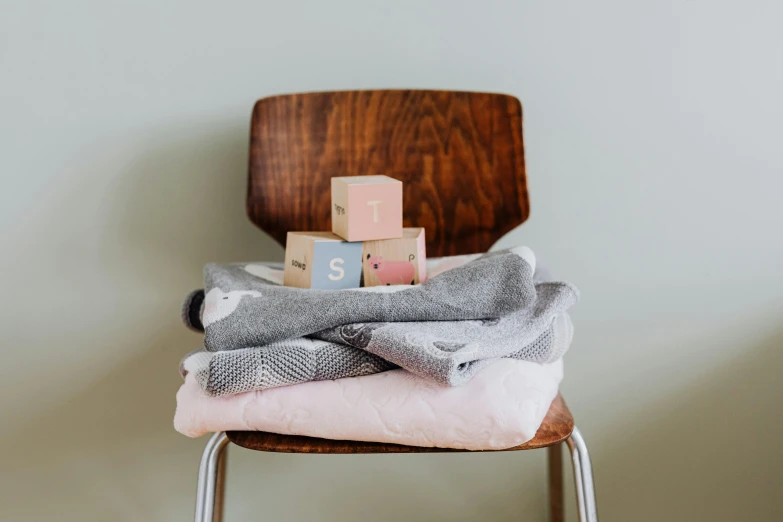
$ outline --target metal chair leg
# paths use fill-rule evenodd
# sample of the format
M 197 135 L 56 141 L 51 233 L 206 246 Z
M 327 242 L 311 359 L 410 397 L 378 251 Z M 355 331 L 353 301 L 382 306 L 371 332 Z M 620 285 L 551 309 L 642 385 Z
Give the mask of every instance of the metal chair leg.
M 549 504 L 549 514 L 550 522 L 564 522 L 563 496 L 562 459 L 562 443 L 547 447 L 548 459 Z
M 208 442 L 203 452 L 199 470 L 195 516 L 195 522 L 218 522 L 222 519 L 223 495 L 225 482 L 222 476 L 225 472 L 226 450 L 229 440 L 224 432 L 218 432 L 213 435 Z
M 222 518 L 223 501 L 225 486 L 225 475 L 228 438 L 224 432 L 214 433 L 208 442 L 203 452 L 199 470 L 195 518 L 195 522 L 220 522 Z M 566 441 L 571 454 L 575 481 L 579 518 L 580 522 L 598 522 L 591 462 L 586 444 L 578 429 L 574 428 L 572 434 Z M 550 498 L 550 522 L 563 522 L 562 463 L 561 444 L 548 447 L 549 490 Z
M 586 444 L 578 429 L 574 428 L 572 434 L 566 441 L 571 453 L 574 472 L 575 484 L 579 517 L 580 522 L 597 522 L 598 520 L 594 488 L 592 471 L 590 459 Z
M 226 474 L 228 455 L 228 444 L 223 450 L 222 450 L 218 459 L 218 465 L 214 506 L 213 517 L 213 522 L 223 522 L 225 495 L 226 486 L 225 485 Z

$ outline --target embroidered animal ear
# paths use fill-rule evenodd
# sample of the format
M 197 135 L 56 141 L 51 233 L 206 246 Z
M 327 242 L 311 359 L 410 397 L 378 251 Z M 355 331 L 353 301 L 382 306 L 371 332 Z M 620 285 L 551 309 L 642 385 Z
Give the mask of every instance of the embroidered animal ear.
M 284 271 L 279 269 L 274 269 L 261 264 L 249 264 L 244 266 L 244 270 L 253 275 L 271 283 L 283 286 L 284 282 Z
M 510 249 L 511 252 L 516 254 L 523 258 L 530 266 L 533 274 L 535 273 L 536 265 L 536 260 L 535 255 L 532 250 L 528 247 L 524 246 L 518 246 Z

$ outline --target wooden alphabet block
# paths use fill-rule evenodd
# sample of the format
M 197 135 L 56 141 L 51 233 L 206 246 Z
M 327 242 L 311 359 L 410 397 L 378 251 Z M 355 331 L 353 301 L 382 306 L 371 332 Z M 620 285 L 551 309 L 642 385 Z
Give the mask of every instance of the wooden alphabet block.
M 360 284 L 362 266 L 361 257 L 363 244 L 346 242 L 331 232 L 288 232 L 287 236 L 284 273 L 284 285 L 301 288 L 330 289 L 358 288 Z
M 332 215 L 332 231 L 348 241 L 362 241 L 402 237 L 402 182 L 383 175 L 361 176 L 333 177 L 331 181 Z
M 402 238 L 370 241 L 364 242 L 362 255 L 363 265 L 364 287 L 403 284 L 408 285 L 421 283 L 426 280 L 426 256 L 425 233 L 424 228 L 404 228 Z

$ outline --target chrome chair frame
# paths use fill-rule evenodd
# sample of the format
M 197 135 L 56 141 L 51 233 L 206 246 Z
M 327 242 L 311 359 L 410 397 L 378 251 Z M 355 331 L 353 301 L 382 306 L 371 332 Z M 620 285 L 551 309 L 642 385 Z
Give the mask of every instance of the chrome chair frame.
M 222 518 L 223 501 L 225 489 L 225 475 L 228 438 L 225 432 L 218 432 L 211 437 L 203 452 L 199 469 L 197 495 L 195 514 L 195 522 L 220 522 Z M 591 463 L 586 443 L 576 426 L 565 443 L 570 451 L 574 475 L 579 522 L 598 522 L 593 477 Z M 555 522 L 563 522 L 562 459 L 562 443 L 548 447 L 550 510 L 550 521 Z

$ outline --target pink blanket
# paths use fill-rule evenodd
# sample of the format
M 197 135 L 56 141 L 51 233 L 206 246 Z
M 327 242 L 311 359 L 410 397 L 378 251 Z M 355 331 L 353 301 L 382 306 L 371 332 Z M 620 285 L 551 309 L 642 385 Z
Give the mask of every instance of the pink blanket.
M 521 444 L 533 438 L 557 392 L 563 373 L 562 360 L 544 365 L 519 360 L 501 359 L 483 369 L 464 386 L 445 388 L 401 369 L 372 375 L 328 381 L 318 381 L 224 397 L 212 398 L 205 396 L 193 375 L 188 375 L 177 395 L 177 408 L 174 421 L 175 429 L 188 436 L 196 437 L 212 431 L 253 430 L 344 440 L 376 441 L 418 446 L 455 448 L 474 450 L 504 449 Z

